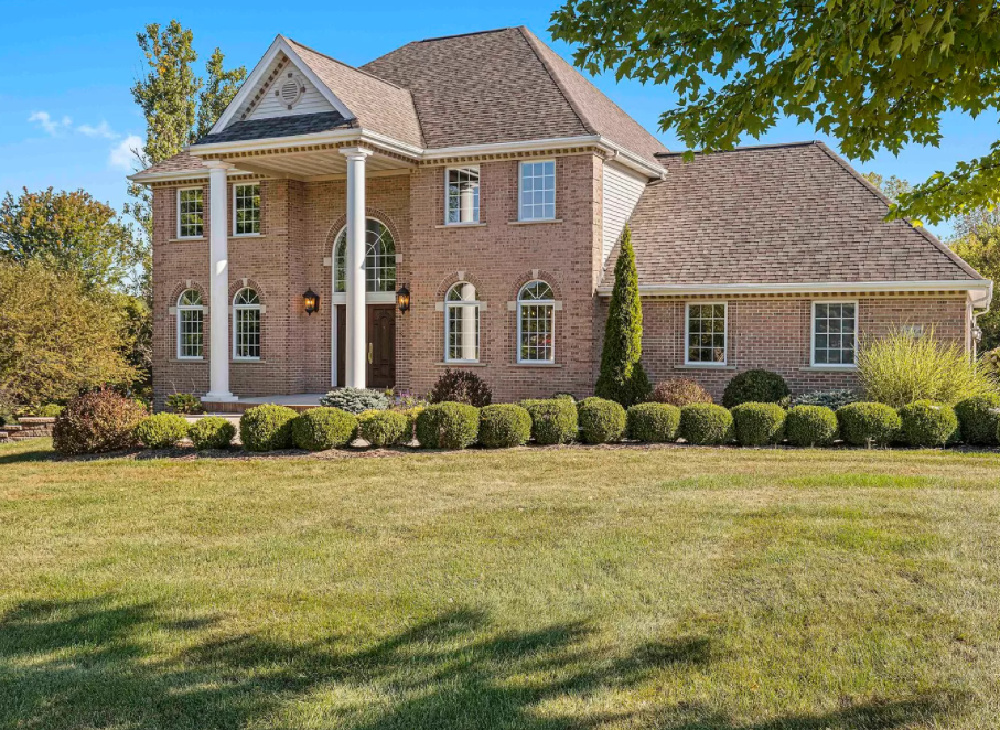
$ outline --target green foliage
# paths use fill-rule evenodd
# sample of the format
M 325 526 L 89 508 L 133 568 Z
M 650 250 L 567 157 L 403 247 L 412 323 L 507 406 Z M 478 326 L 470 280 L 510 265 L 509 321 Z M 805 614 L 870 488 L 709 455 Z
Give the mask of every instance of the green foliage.
M 979 360 L 981 368 L 990 380 L 996 387 L 1000 387 L 1000 347 L 982 354 Z
M 966 222 L 967 232 L 950 242 L 953 250 L 984 277 L 993 280 L 995 291 L 1000 291 L 1000 224 L 995 211 L 977 216 Z M 976 322 L 983 333 L 979 349 L 988 350 L 1000 347 L 1000 307 L 992 306 L 990 310 L 978 316 Z
M 837 416 L 832 408 L 818 405 L 797 405 L 788 410 L 785 420 L 785 432 L 787 440 L 795 446 L 818 447 L 831 445 L 837 438 L 839 432 Z
M 252 407 L 242 414 L 239 427 L 240 437 L 245 451 L 260 452 L 291 448 L 293 444 L 292 423 L 298 416 L 297 412 L 291 408 L 270 404 Z
M 165 400 L 165 406 L 173 413 L 187 415 L 204 413 L 204 409 L 200 398 L 192 394 L 175 393 L 168 396 Z
M 187 422 L 181 415 L 163 413 L 146 417 L 139 421 L 134 430 L 134 435 L 141 444 L 150 449 L 164 449 L 173 447 L 188 435 L 189 429 Z
M 385 410 L 389 408 L 390 402 L 387 396 L 382 391 L 371 389 L 342 388 L 331 391 L 319 399 L 323 407 L 337 408 L 356 415 L 369 410 Z
M 668 86 L 678 96 L 676 105 L 660 116 L 660 130 L 673 129 L 687 149 L 732 149 L 745 136 L 760 138 L 786 116 L 835 139 L 841 154 L 850 159 L 871 160 L 880 149 L 896 154 L 912 144 L 937 146 L 941 139 L 940 120 L 950 110 L 976 115 L 1000 105 L 993 69 L 1000 38 L 995 6 L 988 2 L 958 3 L 948 0 L 922 0 L 918 2 L 872 2 L 868 0 L 775 0 L 741 3 L 720 0 L 622 3 L 617 0 L 567 0 L 552 16 L 552 37 L 577 46 L 573 61 L 592 75 L 613 70 L 618 81 L 625 78 Z M 909 193 L 901 193 L 897 214 L 924 217 L 935 223 L 968 207 L 993 205 L 1000 185 L 1000 149 L 995 143 L 987 156 L 959 164 L 948 176 L 939 171 Z
M 568 443 L 578 438 L 578 416 L 577 405 L 572 399 L 560 397 L 552 399 L 529 399 L 523 401 L 519 404 L 528 411 L 532 419 L 531 434 L 532 438 L 539 444 L 543 445 Z
M 412 423 L 410 418 L 406 413 L 392 410 L 366 411 L 357 416 L 358 430 L 358 436 L 366 441 L 373 447 L 381 448 L 386 446 L 397 445 L 409 441 L 412 433 Z
M 846 443 L 857 446 L 885 446 L 891 444 L 899 435 L 902 423 L 897 411 L 885 403 L 859 401 L 840 408 L 836 412 L 840 436 Z
M 916 401 L 905 406 L 899 410 L 902 439 L 911 446 L 924 447 L 943 447 L 958 436 L 959 422 L 954 409 L 949 406 L 929 401 Z
M 859 395 L 853 390 L 844 388 L 825 391 L 816 391 L 791 398 L 791 406 L 820 406 L 834 410 L 859 400 Z
M 749 401 L 735 406 L 731 411 L 735 436 L 738 443 L 745 446 L 759 446 L 779 443 L 784 439 L 786 414 L 782 407 L 772 402 L 755 402 Z
M 37 417 L 52 418 L 58 417 L 64 410 L 64 406 L 56 404 L 46 404 L 34 409 L 34 414 Z
M 291 423 L 292 441 L 296 447 L 311 451 L 323 451 L 344 446 L 351 442 L 358 429 L 358 419 L 351 413 L 337 408 L 327 407 L 320 407 L 306 410 L 293 419 Z
M 651 402 L 634 405 L 628 408 L 626 415 L 626 436 L 631 439 L 642 442 L 653 443 L 662 443 L 676 441 L 680 419 L 680 409 L 676 406 L 660 403 Z
M 997 445 L 1000 426 L 1000 395 L 990 394 L 961 400 L 954 408 L 959 421 L 962 440 L 968 444 L 979 445 Z
M 624 434 L 626 423 L 626 411 L 618 402 L 597 397 L 591 397 L 583 400 L 578 404 L 578 422 L 581 440 L 585 443 L 592 444 L 619 442 Z
M 480 412 L 480 416 L 478 440 L 481 445 L 487 448 L 508 448 L 523 445 L 529 440 L 531 433 L 531 417 L 527 410 L 521 406 L 506 404 L 497 404 L 483 407 Z
M 889 178 L 884 178 L 881 174 L 874 172 L 862 173 L 862 177 L 883 193 L 889 200 L 894 202 L 898 200 L 901 195 L 912 191 L 912 186 L 909 182 L 892 174 Z
M 217 416 L 210 416 L 199 419 L 190 426 L 189 435 L 195 448 L 200 451 L 222 449 L 228 448 L 236 434 L 236 428 L 230 421 L 225 418 Z
M 945 343 L 936 339 L 933 330 L 920 337 L 899 331 L 863 343 L 858 354 L 858 375 L 867 398 L 898 408 L 917 400 L 930 400 L 950 405 L 971 397 L 995 392 L 995 387 L 979 363 L 971 361 L 963 346 L 953 342 Z
M 659 382 L 654 389 L 651 398 L 655 402 L 681 407 L 697 403 L 713 404 L 713 399 L 706 389 L 694 380 L 689 378 L 675 377 Z
M 139 422 L 148 413 L 141 405 L 110 390 L 102 389 L 79 396 L 70 400 L 55 422 L 53 432 L 53 445 L 56 451 L 67 454 L 98 453 L 133 448 L 139 445 L 133 431 Z
M 432 404 L 446 402 L 464 403 L 479 408 L 492 404 L 492 392 L 488 385 L 475 373 L 468 371 L 456 371 L 446 368 L 445 372 L 438 379 L 428 395 L 428 399 Z
M 475 443 L 478 435 L 479 419 L 479 409 L 471 405 L 451 402 L 430 405 L 418 415 L 416 423 L 417 438 L 423 448 L 442 449 L 463 449 Z
M 247 74 L 245 66 L 241 66 L 227 71 L 224 67 L 224 55 L 217 46 L 205 66 L 207 76 L 203 82 L 199 99 L 195 125 L 192 135 L 192 139 L 200 139 L 209 133 L 237 93 Z
M 746 402 L 768 403 L 778 403 L 789 395 L 788 387 L 783 377 L 779 374 L 760 369 L 754 369 L 736 375 L 729 382 L 724 391 L 722 402 L 723 406 L 731 408 Z
M 679 436 L 690 444 L 707 445 L 716 445 L 728 443 L 733 439 L 733 418 L 729 410 L 720 406 L 709 404 L 691 404 L 680 409 Z

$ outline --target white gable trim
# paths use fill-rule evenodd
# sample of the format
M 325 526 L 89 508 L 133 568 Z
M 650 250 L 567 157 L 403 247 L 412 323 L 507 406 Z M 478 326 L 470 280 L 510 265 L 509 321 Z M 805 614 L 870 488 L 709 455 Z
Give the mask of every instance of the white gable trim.
M 323 97 L 346 119 L 350 120 L 356 117 L 324 82 L 317 76 L 293 49 L 287 39 L 279 34 L 257 64 L 232 101 L 212 129 L 211 133 L 221 132 L 233 122 L 238 112 L 263 82 L 265 74 L 279 53 L 284 53 L 296 67 L 299 72 L 312 83 Z

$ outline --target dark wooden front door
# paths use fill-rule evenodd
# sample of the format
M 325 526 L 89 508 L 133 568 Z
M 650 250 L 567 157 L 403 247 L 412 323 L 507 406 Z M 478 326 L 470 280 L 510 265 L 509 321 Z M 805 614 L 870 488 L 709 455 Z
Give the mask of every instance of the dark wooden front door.
M 365 355 L 367 366 L 366 381 L 369 388 L 390 388 L 395 386 L 395 306 L 391 304 L 368 304 L 366 308 L 366 328 Z M 342 387 L 345 383 L 346 326 L 346 306 L 337 306 L 338 321 L 337 330 L 338 335 L 337 358 L 337 385 Z

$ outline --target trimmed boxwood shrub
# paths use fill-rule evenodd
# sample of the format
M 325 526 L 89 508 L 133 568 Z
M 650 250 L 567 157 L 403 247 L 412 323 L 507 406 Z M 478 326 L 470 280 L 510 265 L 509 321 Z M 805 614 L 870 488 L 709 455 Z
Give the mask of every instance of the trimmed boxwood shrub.
M 956 436 L 959 428 L 959 422 L 954 409 L 946 405 L 926 400 L 909 403 L 898 411 L 902 423 L 901 432 L 904 441 L 911 446 L 940 447 L 945 445 Z
M 784 439 L 784 429 L 786 417 L 785 409 L 775 403 L 763 403 L 750 401 L 736 406 L 731 411 L 735 436 L 738 443 L 745 446 L 759 446 L 778 443 Z
M 722 404 L 728 409 L 747 402 L 774 403 L 779 402 L 790 395 L 786 382 L 780 374 L 760 369 L 754 369 L 736 375 L 728 383 L 723 393 Z
M 229 447 L 236 433 L 236 428 L 228 419 L 217 416 L 212 416 L 199 419 L 189 427 L 189 435 L 196 450 L 224 449 Z
M 139 421 L 148 414 L 145 408 L 135 401 L 108 390 L 100 390 L 73 398 L 55 421 L 53 431 L 53 445 L 56 451 L 68 454 L 96 453 L 133 448 L 139 445 L 133 431 Z
M 532 419 L 531 435 L 538 444 L 552 444 L 567 443 L 576 439 L 578 435 L 578 417 L 577 404 L 570 398 L 560 397 L 551 399 L 531 399 L 523 401 L 519 404 L 528 411 Z
M 676 441 L 680 418 L 680 409 L 672 405 L 651 402 L 631 406 L 626 412 L 626 437 L 641 442 L 656 443 Z
M 959 421 L 962 439 L 968 444 L 979 445 L 997 445 L 1000 428 L 1000 396 L 993 394 L 977 396 L 960 401 L 954 408 Z
M 715 445 L 727 443 L 733 439 L 733 419 L 730 411 L 720 406 L 709 404 L 691 404 L 680 409 L 679 436 L 689 443 L 703 445 Z
M 610 443 L 620 441 L 624 433 L 626 422 L 626 410 L 617 402 L 597 397 L 588 397 L 578 403 L 578 422 L 581 440 L 585 443 L 591 444 Z
M 795 446 L 827 446 L 833 443 L 838 435 L 838 425 L 837 416 L 833 409 L 827 407 L 814 405 L 797 405 L 787 411 L 785 422 L 785 434 L 788 441 Z
M 311 451 L 322 451 L 344 446 L 352 441 L 358 428 L 358 419 L 352 414 L 339 408 L 319 407 L 304 411 L 292 420 L 291 425 L 292 440 L 297 447 Z
M 859 401 L 840 408 L 836 412 L 841 438 L 849 444 L 857 446 L 888 445 L 898 437 L 901 426 L 901 420 L 896 410 L 890 406 L 877 402 Z
M 189 427 L 187 421 L 180 415 L 165 413 L 161 413 L 141 419 L 136 426 L 134 432 L 135 437 L 145 446 L 150 449 L 162 449 L 174 447 L 177 443 L 188 435 Z
M 296 411 L 290 408 L 271 404 L 267 404 L 251 408 L 244 412 L 240 419 L 239 431 L 243 446 L 247 451 L 258 452 L 291 448 L 293 441 L 291 423 L 298 415 Z
M 531 429 L 531 417 L 527 410 L 520 406 L 508 404 L 500 404 L 484 406 L 480 412 L 479 431 L 478 440 L 485 448 L 506 448 L 524 445 L 530 437 Z
M 417 437 L 422 448 L 463 449 L 475 443 L 478 436 L 479 420 L 479 409 L 471 405 L 451 402 L 430 405 L 417 416 L 416 427 Z
M 713 398 L 704 387 L 691 378 L 674 377 L 666 379 L 656 385 L 651 396 L 651 400 L 659 403 L 672 405 L 680 407 L 696 403 L 713 403 Z
M 319 399 L 321 406 L 343 410 L 356 415 L 368 410 L 387 410 L 390 405 L 389 399 L 383 391 L 371 389 L 349 388 L 341 388 L 329 392 Z
M 367 411 L 357 415 L 357 435 L 374 447 L 383 447 L 408 442 L 412 433 L 412 426 L 410 418 L 404 413 L 397 411 L 388 410 L 384 411 Z
M 196 396 L 192 394 L 182 394 L 176 393 L 168 396 L 165 400 L 165 405 L 172 413 L 184 415 L 197 414 L 203 413 L 204 409 L 201 400 Z

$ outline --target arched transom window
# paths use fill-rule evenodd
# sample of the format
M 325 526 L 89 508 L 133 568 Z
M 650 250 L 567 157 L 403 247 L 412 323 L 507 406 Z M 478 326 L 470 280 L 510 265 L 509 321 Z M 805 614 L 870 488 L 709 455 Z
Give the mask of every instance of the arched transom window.
M 375 218 L 367 218 L 365 227 L 366 249 L 365 267 L 366 273 L 366 292 L 394 292 L 396 288 L 396 252 L 394 239 L 388 228 Z M 346 250 L 346 225 L 337 235 L 334 245 L 335 271 L 334 292 L 345 292 Z
M 450 362 L 470 363 L 479 361 L 480 331 L 480 304 L 475 286 L 467 282 L 458 282 L 449 289 L 445 299 L 445 361 Z
M 201 293 L 193 288 L 182 291 L 177 301 L 176 313 L 177 323 L 177 357 L 183 359 L 202 359 L 204 352 L 204 307 Z
M 251 288 L 242 288 L 234 295 L 233 305 L 233 359 L 259 359 L 261 348 L 261 303 L 257 292 Z
M 554 363 L 554 324 L 556 304 L 552 289 L 546 281 L 534 280 L 523 285 L 518 294 L 517 310 L 518 316 L 518 363 Z

